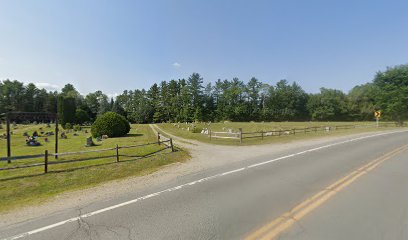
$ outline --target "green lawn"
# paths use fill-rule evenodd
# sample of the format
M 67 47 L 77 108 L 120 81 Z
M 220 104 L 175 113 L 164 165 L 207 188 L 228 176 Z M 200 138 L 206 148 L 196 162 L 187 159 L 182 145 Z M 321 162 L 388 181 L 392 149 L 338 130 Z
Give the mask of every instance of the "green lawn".
M 211 129 L 212 132 L 225 132 L 230 129 L 234 132 L 238 132 L 240 127 L 244 133 L 266 131 L 288 130 L 296 128 L 299 129 L 310 127 L 316 127 L 353 125 L 364 126 L 359 128 L 333 131 L 327 132 L 323 131 L 303 133 L 298 133 L 295 135 L 269 136 L 265 136 L 263 141 L 261 137 L 244 139 L 242 144 L 238 139 L 219 139 L 213 138 L 210 140 L 209 136 L 201 133 L 194 133 L 186 129 L 190 128 L 191 131 L 191 124 L 181 123 L 167 123 L 157 124 L 160 128 L 169 133 L 188 139 L 198 140 L 198 141 L 215 144 L 227 145 L 249 145 L 270 143 L 279 142 L 288 142 L 288 141 L 326 136 L 341 135 L 364 132 L 384 130 L 384 125 L 379 128 L 375 128 L 375 122 L 263 122 L 222 122 L 218 123 L 212 123 L 208 125 L 207 123 L 196 123 L 195 126 L 199 129 L 206 128 Z M 261 136 L 261 134 L 244 134 L 243 137 L 257 136 Z M 393 127 L 387 127 L 387 129 L 391 129 Z
M 115 151 L 60 156 L 58 160 L 50 157 L 49 163 L 67 160 L 76 160 L 92 158 L 98 158 L 95 160 L 83 161 L 63 164 L 49 165 L 49 173 L 44 174 L 44 166 L 4 171 L 0 171 L 0 194 L 1 198 L 0 213 L 22 205 L 35 204 L 55 195 L 66 191 L 90 187 L 103 182 L 131 176 L 138 176 L 148 174 L 157 170 L 161 167 L 170 163 L 187 161 L 189 155 L 184 151 L 178 151 L 172 154 L 170 149 L 164 149 L 163 145 L 154 145 L 136 148 L 119 149 L 121 163 L 116 163 Z M 92 150 L 115 147 L 116 145 L 123 146 L 142 144 L 157 141 L 157 137 L 151 130 L 148 125 L 138 125 L 134 124 L 130 133 L 127 137 L 105 139 L 101 142 L 93 141 L 99 146 L 85 147 L 86 139 L 90 134 L 83 131 L 76 133 L 80 136 L 74 136 L 72 132 L 67 134 L 69 139 L 59 139 L 59 152 L 68 152 Z M 44 137 L 39 138 L 42 146 L 34 147 L 25 145 L 24 132 L 32 133 L 42 127 L 44 131 L 54 131 L 54 128 L 47 128 L 43 125 L 18 125 L 16 129 L 12 129 L 12 156 L 39 154 L 43 153 L 46 148 L 52 153 L 54 149 L 54 136 L 49 137 L 49 143 L 44 142 Z M 15 160 L 10 164 L 6 162 L 0 162 L 0 168 L 36 163 L 43 163 L 43 158 Z M 1 157 L 6 157 L 6 140 L 1 138 L 0 143 Z M 158 151 L 161 151 L 156 156 L 143 157 Z M 0 134 L 4 134 L 5 130 L 1 129 Z

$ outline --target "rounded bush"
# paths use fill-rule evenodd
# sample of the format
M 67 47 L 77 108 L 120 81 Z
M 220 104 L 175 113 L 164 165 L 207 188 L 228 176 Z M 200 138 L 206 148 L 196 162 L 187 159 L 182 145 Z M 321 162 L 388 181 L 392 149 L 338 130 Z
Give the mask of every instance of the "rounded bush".
M 130 125 L 126 118 L 114 112 L 107 112 L 102 115 L 97 117 L 91 128 L 91 133 L 93 137 L 100 137 L 104 135 L 106 135 L 109 137 L 118 137 L 125 136 L 130 130 Z

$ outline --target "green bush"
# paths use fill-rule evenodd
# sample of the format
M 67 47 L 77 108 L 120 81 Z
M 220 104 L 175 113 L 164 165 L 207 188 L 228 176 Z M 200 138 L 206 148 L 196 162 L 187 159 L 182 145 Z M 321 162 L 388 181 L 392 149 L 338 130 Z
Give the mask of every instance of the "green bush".
M 103 136 L 101 135 L 106 135 L 109 137 L 118 137 L 125 136 L 130 130 L 130 125 L 128 121 L 122 116 L 114 112 L 107 112 L 102 115 L 97 117 L 91 128 L 91 133 L 94 138 Z
M 65 123 L 67 124 L 63 125 L 63 128 L 69 130 L 67 129 L 72 129 L 72 124 L 70 123 Z
M 204 129 L 200 127 L 195 127 L 192 129 L 192 133 L 202 133 L 200 132 Z
M 81 130 L 81 126 L 78 124 L 77 124 L 73 126 L 73 130 L 76 131 L 80 131 Z

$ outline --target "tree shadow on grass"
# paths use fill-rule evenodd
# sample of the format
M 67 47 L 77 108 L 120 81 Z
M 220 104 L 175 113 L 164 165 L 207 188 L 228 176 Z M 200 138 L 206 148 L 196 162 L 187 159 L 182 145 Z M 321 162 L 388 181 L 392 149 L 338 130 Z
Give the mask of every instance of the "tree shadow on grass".
M 135 133 L 131 133 L 129 134 L 128 134 L 124 137 L 137 137 L 142 136 L 145 134 Z

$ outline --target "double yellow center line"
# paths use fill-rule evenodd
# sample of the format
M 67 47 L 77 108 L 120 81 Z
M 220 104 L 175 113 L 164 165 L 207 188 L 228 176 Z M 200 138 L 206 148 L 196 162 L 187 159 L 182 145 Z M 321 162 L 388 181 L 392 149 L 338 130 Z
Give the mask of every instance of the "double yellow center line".
M 365 174 L 371 171 L 385 161 L 390 159 L 395 156 L 408 149 L 408 145 L 404 145 L 374 160 L 373 160 L 342 178 L 316 194 L 302 202 L 289 211 L 283 214 L 274 220 L 249 235 L 244 239 L 249 240 L 267 240 L 273 239 L 289 228 L 297 221 L 324 203 L 340 191 L 352 183 Z

